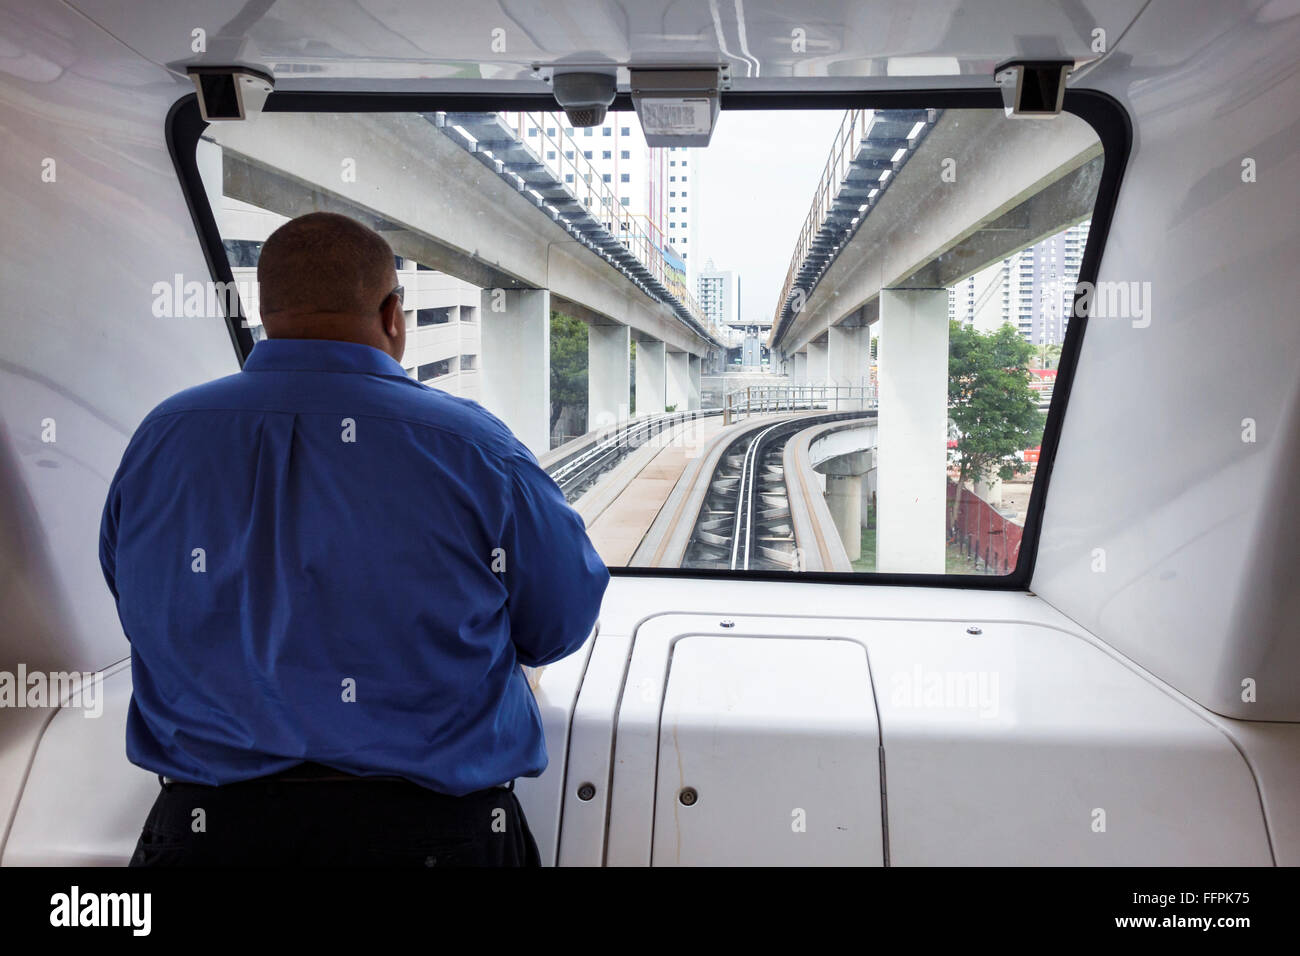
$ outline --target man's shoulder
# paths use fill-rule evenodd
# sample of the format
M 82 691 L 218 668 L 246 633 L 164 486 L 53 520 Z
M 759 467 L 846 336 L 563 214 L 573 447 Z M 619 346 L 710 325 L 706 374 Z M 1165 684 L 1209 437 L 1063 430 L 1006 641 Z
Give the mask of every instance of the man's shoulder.
M 506 459 L 529 454 L 524 446 L 503 422 L 475 400 L 455 395 L 411 380 L 406 382 L 395 381 L 394 385 L 402 390 L 404 414 L 419 424 L 449 433 L 453 436 L 479 444 Z
M 501 459 L 513 459 L 532 456 L 501 420 L 475 401 L 407 379 L 390 376 L 349 376 L 342 382 L 339 376 L 329 376 L 327 389 L 288 396 L 281 391 L 264 387 L 266 382 L 247 373 L 239 372 L 176 392 L 153 408 L 140 424 L 141 431 L 169 420 L 195 413 L 345 415 L 358 419 L 377 419 L 398 422 L 439 433 L 445 440 L 473 444 Z
M 226 410 L 239 411 L 246 398 L 240 387 L 243 374 L 239 372 L 180 390 L 161 401 L 146 414 L 136 429 L 137 436 L 190 412 Z

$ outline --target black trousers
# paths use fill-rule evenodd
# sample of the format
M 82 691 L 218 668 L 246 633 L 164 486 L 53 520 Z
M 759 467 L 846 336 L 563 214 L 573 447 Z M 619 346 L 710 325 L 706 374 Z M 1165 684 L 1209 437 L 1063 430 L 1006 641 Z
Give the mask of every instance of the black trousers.
M 166 781 L 147 817 L 129 866 L 350 866 L 355 867 L 540 866 L 539 852 L 514 791 L 499 787 L 454 798 L 403 780 L 290 780 L 263 778 L 217 787 Z

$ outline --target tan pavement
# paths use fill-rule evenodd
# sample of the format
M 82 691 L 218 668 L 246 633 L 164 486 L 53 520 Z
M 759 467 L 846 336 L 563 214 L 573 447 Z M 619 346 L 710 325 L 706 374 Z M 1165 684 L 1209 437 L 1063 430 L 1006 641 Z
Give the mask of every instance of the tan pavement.
M 626 567 L 687 465 L 722 428 L 721 416 L 712 416 L 706 419 L 685 423 L 635 451 L 583 495 L 574 505 L 587 523 L 588 533 L 597 551 L 609 566 Z

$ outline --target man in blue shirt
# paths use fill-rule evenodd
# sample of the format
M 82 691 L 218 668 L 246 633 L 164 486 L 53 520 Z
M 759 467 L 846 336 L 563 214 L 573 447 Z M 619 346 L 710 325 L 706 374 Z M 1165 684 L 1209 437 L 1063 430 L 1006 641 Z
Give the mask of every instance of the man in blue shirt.
M 401 367 L 406 327 L 392 251 L 378 234 L 345 216 L 314 212 L 279 227 L 261 249 L 258 276 L 265 332 L 239 373 L 181 392 L 152 410 L 133 435 L 109 490 L 101 527 L 100 560 L 132 652 L 133 693 L 128 716 L 127 757 L 161 777 L 163 788 L 142 830 L 132 865 L 255 863 L 535 864 L 537 849 L 511 789 L 513 778 L 540 774 L 548 761 L 538 708 L 520 665 L 543 666 L 581 648 L 595 623 L 609 574 L 558 488 L 505 425 L 475 403 L 417 383 Z

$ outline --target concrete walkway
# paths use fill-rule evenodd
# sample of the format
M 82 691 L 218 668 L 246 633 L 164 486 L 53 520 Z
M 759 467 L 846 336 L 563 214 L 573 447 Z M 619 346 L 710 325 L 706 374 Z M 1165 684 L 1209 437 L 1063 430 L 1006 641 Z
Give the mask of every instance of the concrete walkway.
M 573 504 L 587 524 L 588 533 L 597 551 L 610 567 L 623 567 L 627 565 L 690 461 L 698 456 L 705 445 L 722 430 L 721 415 L 681 424 L 639 448 L 603 477 Z

